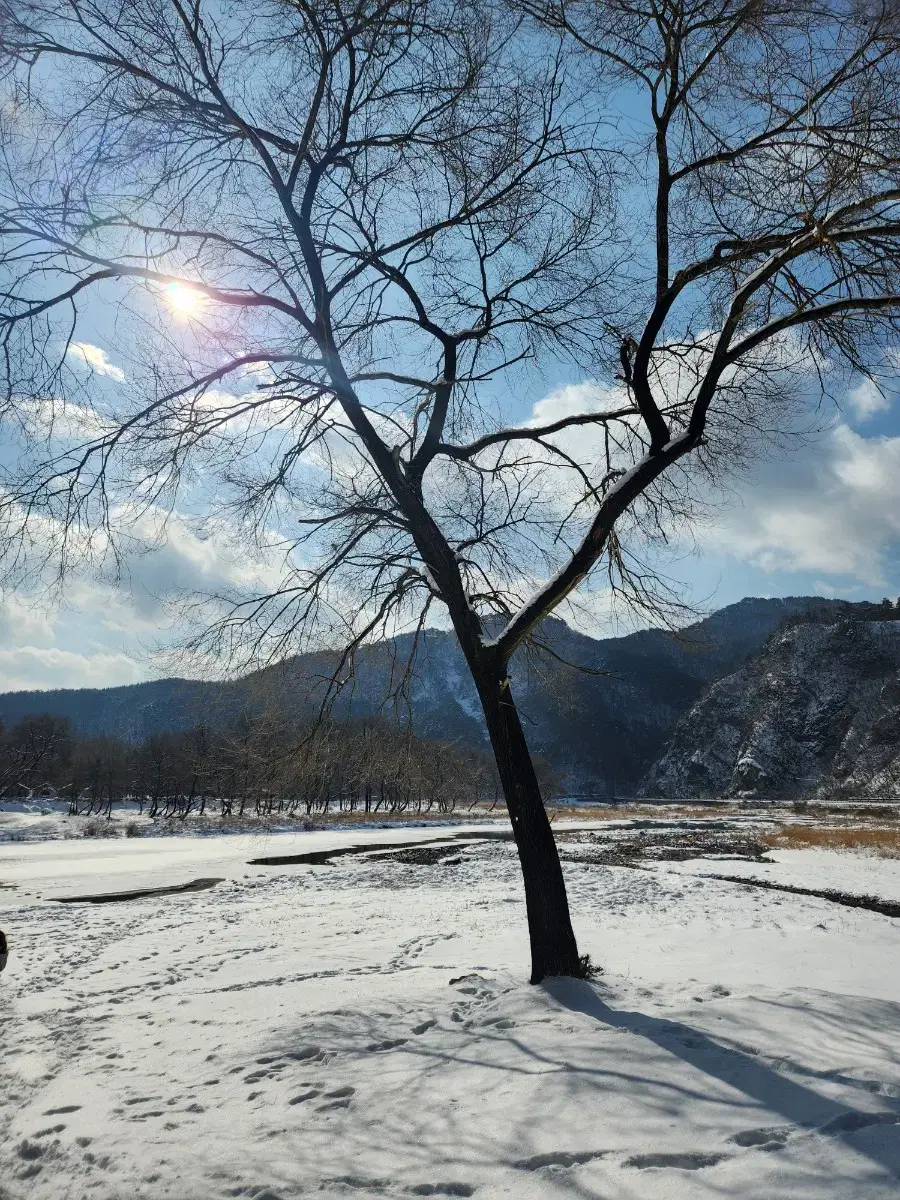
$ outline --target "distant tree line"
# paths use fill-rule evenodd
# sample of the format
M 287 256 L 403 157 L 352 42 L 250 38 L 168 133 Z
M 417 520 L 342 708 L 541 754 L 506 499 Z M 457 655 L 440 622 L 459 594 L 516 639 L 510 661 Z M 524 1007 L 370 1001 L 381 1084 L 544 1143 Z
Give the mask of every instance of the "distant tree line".
M 859 622 L 882 621 L 900 621 L 900 597 L 895 601 L 885 596 L 881 601 L 836 601 L 820 607 L 812 607 L 802 612 L 788 615 L 782 621 L 778 629 L 784 630 L 807 624 L 832 625 L 842 621 Z
M 485 753 L 453 743 L 419 737 L 383 719 L 296 727 L 274 717 L 242 717 L 219 729 L 202 723 L 183 731 L 158 733 L 135 745 L 112 735 L 77 736 L 68 719 L 43 712 L 25 717 L 11 729 L 0 728 L 0 794 L 7 798 L 49 795 L 68 800 L 71 814 L 111 816 L 114 805 L 128 802 L 150 818 L 185 818 L 192 814 L 228 817 L 325 814 L 332 812 L 396 813 L 448 812 L 498 799 L 501 794 L 493 760 Z M 542 768 L 550 783 L 549 768 Z

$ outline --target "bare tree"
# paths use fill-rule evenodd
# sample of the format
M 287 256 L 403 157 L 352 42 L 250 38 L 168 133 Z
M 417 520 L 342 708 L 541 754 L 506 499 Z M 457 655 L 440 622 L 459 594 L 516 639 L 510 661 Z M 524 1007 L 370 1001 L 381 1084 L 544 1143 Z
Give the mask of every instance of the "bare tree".
M 241 816 L 251 799 L 255 818 L 326 812 L 370 811 L 451 813 L 458 804 L 474 805 L 496 793 L 492 759 L 488 754 L 436 739 L 423 739 L 387 720 L 299 723 L 283 711 L 275 716 L 244 716 L 215 729 L 205 725 L 153 734 L 137 744 L 109 734 L 76 735 L 67 719 L 47 713 L 28 715 L 10 730 L 0 729 L 0 795 L 12 788 L 68 796 L 71 815 L 111 817 L 114 804 L 135 801 L 153 818 L 184 820 L 193 814 L 204 818 L 208 804 L 214 815 L 231 816 L 237 799 Z
M 534 979 L 582 972 L 558 857 L 509 681 L 511 657 L 598 567 L 639 602 L 653 603 L 654 577 L 637 566 L 634 547 L 689 511 L 710 475 L 791 428 L 799 379 L 843 366 L 875 373 L 898 312 L 897 30 L 891 5 L 767 0 L 509 5 L 431 0 L 265 0 L 256 6 L 181 0 L 0 0 L 0 48 L 5 75 L 0 226 L 8 419 L 23 430 L 23 454 L 3 493 L 9 571 L 52 559 L 62 572 L 91 552 L 114 556 L 186 494 L 214 506 L 283 563 L 280 582 L 262 591 L 208 597 L 220 613 L 195 646 L 209 655 L 279 657 L 304 645 L 342 646 L 330 687 L 352 687 L 352 654 L 366 641 L 404 627 L 421 631 L 434 604 L 446 610 L 479 694 L 524 873 Z M 604 379 L 581 411 L 519 425 L 513 403 L 530 369 L 563 356 Z M 116 307 L 115 347 L 129 380 L 85 339 L 101 322 L 100 295 Z
M 0 726 L 0 797 L 19 785 L 29 790 L 46 778 L 51 779 L 56 771 L 67 764 L 72 754 L 73 738 L 71 724 L 67 719 L 46 713 L 27 715 L 9 731 Z

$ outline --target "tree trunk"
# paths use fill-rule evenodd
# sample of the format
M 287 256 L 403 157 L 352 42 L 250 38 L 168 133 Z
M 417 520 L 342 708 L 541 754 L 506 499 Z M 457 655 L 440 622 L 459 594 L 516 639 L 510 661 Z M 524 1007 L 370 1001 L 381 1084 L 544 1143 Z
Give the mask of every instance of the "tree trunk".
M 549 976 L 585 976 L 585 962 L 580 958 L 570 919 L 566 889 L 556 845 L 543 803 L 529 751 L 508 680 L 481 677 L 476 680 L 513 830 L 524 880 L 532 962 L 531 983 L 537 983 Z

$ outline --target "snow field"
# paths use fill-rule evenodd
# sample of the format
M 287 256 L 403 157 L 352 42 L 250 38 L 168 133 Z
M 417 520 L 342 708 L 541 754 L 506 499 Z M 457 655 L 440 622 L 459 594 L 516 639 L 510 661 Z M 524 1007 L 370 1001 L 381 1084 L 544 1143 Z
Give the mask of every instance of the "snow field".
M 827 902 L 703 879 L 685 868 L 733 872 L 738 863 L 661 863 L 646 870 L 565 863 L 580 948 L 606 969 L 594 985 L 563 981 L 529 988 L 522 887 L 512 846 L 495 842 L 459 848 L 460 863 L 420 866 L 348 856 L 324 867 L 250 867 L 246 859 L 324 840 L 384 843 L 384 832 L 254 838 L 208 838 L 0 846 L 0 924 L 11 938 L 11 962 L 0 983 L 0 1195 L 15 1200 L 211 1200 L 217 1198 L 472 1196 L 609 1200 L 707 1200 L 880 1200 L 898 1195 L 900 1162 L 900 921 Z M 106 905 L 55 905 L 48 897 L 180 883 L 196 877 L 223 878 L 212 890 Z M 790 869 L 806 886 L 835 887 L 820 852 L 789 852 Z M 872 893 L 890 885 L 895 865 L 871 858 L 854 867 Z M 407 828 L 389 840 L 413 841 Z

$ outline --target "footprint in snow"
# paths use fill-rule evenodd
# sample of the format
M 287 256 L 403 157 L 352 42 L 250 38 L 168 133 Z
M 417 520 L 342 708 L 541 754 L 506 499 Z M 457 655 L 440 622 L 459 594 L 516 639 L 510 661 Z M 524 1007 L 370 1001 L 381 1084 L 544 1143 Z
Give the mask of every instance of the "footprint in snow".
M 545 1168 L 569 1168 L 587 1163 L 605 1156 L 609 1152 L 602 1150 L 576 1152 L 554 1151 L 536 1155 L 530 1158 L 513 1163 L 516 1169 L 528 1171 L 535 1171 Z
M 391 1187 L 391 1181 L 382 1179 L 350 1175 L 332 1178 L 327 1182 L 332 1185 L 340 1185 L 356 1191 L 369 1191 L 381 1193 Z
M 730 1157 L 725 1154 L 695 1152 L 693 1153 L 676 1153 L 670 1154 L 662 1153 L 639 1155 L 629 1158 L 623 1165 L 641 1170 L 656 1169 L 699 1170 L 716 1165 Z
M 365 1047 L 365 1052 L 372 1053 L 391 1050 L 407 1044 L 408 1039 L 404 1038 L 392 1039 L 370 1044 Z
M 326 1093 L 323 1097 L 327 1102 L 318 1106 L 316 1112 L 323 1112 L 335 1109 L 348 1108 L 351 1102 L 351 1098 L 355 1093 L 355 1088 L 349 1086 L 345 1086 Z
M 303 1062 L 312 1061 L 323 1061 L 327 1056 L 326 1052 L 318 1046 L 314 1045 L 309 1045 L 287 1053 L 285 1057 L 293 1061 Z
M 20 1158 L 26 1161 L 34 1161 L 44 1156 L 45 1148 L 37 1142 L 31 1142 L 26 1139 L 21 1142 L 17 1148 L 17 1153 Z
M 442 1182 L 438 1183 L 425 1183 L 413 1186 L 407 1189 L 409 1194 L 415 1196 L 460 1197 L 472 1197 L 475 1193 L 475 1187 L 467 1183 L 453 1182 Z
M 776 1150 L 784 1147 L 794 1129 L 790 1126 L 780 1126 L 745 1130 L 731 1136 L 726 1141 L 744 1148 L 752 1148 L 764 1150 Z

